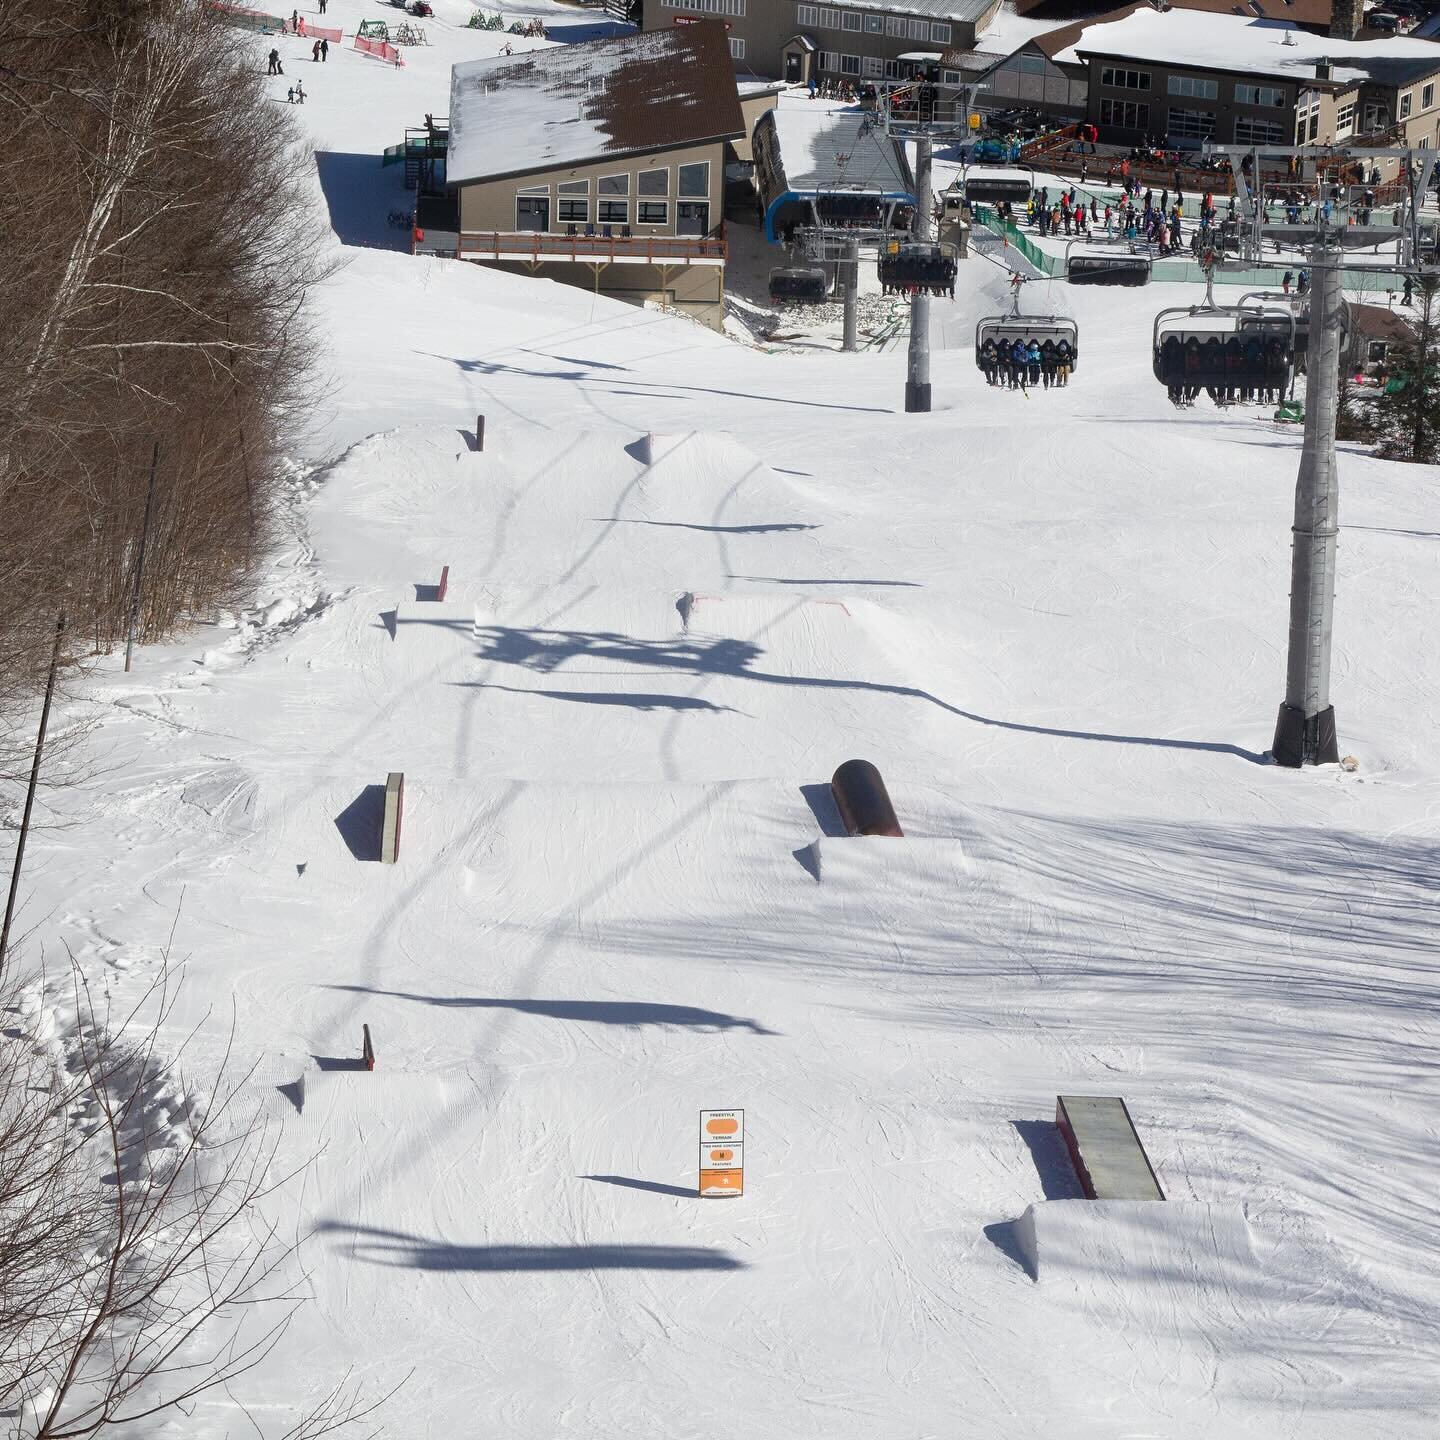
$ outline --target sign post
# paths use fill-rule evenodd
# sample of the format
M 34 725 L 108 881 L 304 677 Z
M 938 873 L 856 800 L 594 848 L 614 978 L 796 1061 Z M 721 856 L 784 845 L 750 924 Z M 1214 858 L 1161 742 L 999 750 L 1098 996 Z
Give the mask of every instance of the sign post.
M 700 1115 L 700 1151 L 698 1192 L 701 1197 L 739 1196 L 743 1194 L 743 1161 L 744 1127 L 743 1110 L 701 1110 Z

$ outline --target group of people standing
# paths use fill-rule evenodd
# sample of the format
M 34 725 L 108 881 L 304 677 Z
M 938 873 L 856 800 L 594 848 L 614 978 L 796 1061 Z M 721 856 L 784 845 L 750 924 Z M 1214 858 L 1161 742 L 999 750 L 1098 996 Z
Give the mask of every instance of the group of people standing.
M 1017 338 L 1012 342 L 987 336 L 980 348 L 980 365 L 989 385 L 1014 389 L 1038 385 L 1048 388 L 1067 385 L 1075 358 L 1070 342 L 1062 337 L 1058 342 L 1047 338 L 1043 343 L 1033 339 Z

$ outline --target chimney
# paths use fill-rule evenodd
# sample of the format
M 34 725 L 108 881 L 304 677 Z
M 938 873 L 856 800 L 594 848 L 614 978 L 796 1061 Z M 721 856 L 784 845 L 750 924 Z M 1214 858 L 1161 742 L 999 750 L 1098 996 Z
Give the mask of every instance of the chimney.
M 1331 16 L 1329 30 L 1329 37 L 1349 41 L 1355 40 L 1363 25 L 1363 0 L 1331 0 Z
M 1331 80 L 1333 69 L 1331 59 L 1325 58 L 1317 61 L 1315 66 L 1316 76 L 1317 80 Z

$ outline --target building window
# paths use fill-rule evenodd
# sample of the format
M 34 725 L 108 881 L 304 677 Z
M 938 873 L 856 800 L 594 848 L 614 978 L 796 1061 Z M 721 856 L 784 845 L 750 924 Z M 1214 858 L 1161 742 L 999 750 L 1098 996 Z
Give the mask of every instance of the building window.
M 1278 107 L 1283 106 L 1286 102 L 1285 92 L 1282 88 L 1244 83 L 1235 83 L 1235 103 L 1255 106 Z M 1212 94 L 1202 98 L 1215 98 Z
M 1355 104 L 1352 102 L 1337 108 L 1335 122 L 1335 133 L 1337 137 L 1349 134 L 1353 128 Z
M 558 202 L 558 218 L 560 222 L 580 224 L 587 223 L 589 219 L 588 199 L 578 199 L 560 198 Z
M 1387 354 L 1387 342 L 1381 341 L 1369 341 L 1367 351 L 1367 362 L 1374 364 L 1384 364 Z
M 900 78 L 900 70 L 898 61 L 888 59 L 884 61 L 884 76 L 886 79 L 893 80 Z
M 867 56 L 862 59 L 862 74 L 868 78 L 881 78 L 884 73 L 884 63 L 879 57 Z
M 745 5 L 747 0 L 725 0 L 724 13 L 736 17 L 744 17 L 746 13 Z
M 843 17 L 843 27 L 846 32 L 861 32 L 863 24 L 863 18 L 859 13 L 846 11 Z
M 731 58 L 737 60 L 743 60 L 745 57 L 745 39 L 732 37 L 728 41 Z
M 947 23 L 930 23 L 929 38 L 932 43 L 949 45 L 951 39 L 951 26 Z
M 628 222 L 629 214 L 628 200 L 599 200 L 597 219 L 601 224 L 624 224 Z
M 859 76 L 861 72 L 861 63 L 859 55 L 841 55 L 841 73 L 849 76 Z
M 929 22 L 922 20 L 909 20 L 908 25 L 908 36 L 910 40 L 927 41 L 929 33 Z
M 864 19 L 864 33 L 880 35 L 884 33 L 885 25 L 885 16 L 877 14 L 865 14 Z
M 818 50 L 815 55 L 815 66 L 817 70 L 824 71 L 835 70 L 838 57 L 832 52 Z
M 797 6 L 797 24 L 802 29 L 819 27 L 819 12 L 816 6 L 802 4 Z
M 842 23 L 842 13 L 836 9 L 823 9 L 819 11 L 820 17 L 819 21 L 821 28 L 840 30 Z
M 710 188 L 709 171 L 709 161 L 679 165 L 677 194 L 682 197 L 693 197 L 708 198 Z
M 1218 85 L 1216 81 L 1202 78 L 1171 75 L 1168 79 L 1167 92 L 1171 95 L 1211 100 L 1216 99 L 1218 94 Z
M 1317 140 L 1320 120 L 1319 108 L 1317 107 L 1310 117 L 1308 132 L 1308 141 L 1313 142 Z
M 1421 110 L 1429 109 L 1434 103 L 1434 95 L 1435 87 L 1433 83 L 1423 87 L 1421 93 Z
M 941 82 L 944 86 L 951 87 L 959 87 L 962 83 L 963 77 L 959 71 L 946 69 L 942 71 Z
M 1422 136 L 1416 141 L 1416 148 L 1423 150 L 1429 148 L 1429 138 Z
M 1256 119 L 1245 116 L 1238 116 L 1235 121 L 1234 136 L 1236 144 L 1280 145 L 1284 143 L 1284 127 L 1282 122 Z
M 903 38 L 906 33 L 906 22 L 904 18 L 893 16 L 886 16 L 886 35 Z
M 669 192 L 669 169 L 660 168 L 640 172 L 637 177 L 637 194 L 641 196 L 666 196 Z
M 629 194 L 630 182 L 630 177 L 628 173 L 600 177 L 597 182 L 597 191 L 600 196 L 625 196 Z
M 1101 71 L 1101 83 L 1104 87 L 1149 91 L 1151 78 L 1149 72 L 1113 67 L 1103 67 Z
M 668 223 L 668 215 L 669 207 L 667 201 L 642 201 L 638 201 L 637 212 L 637 223 L 641 225 L 664 225 Z
M 1100 112 L 1100 125 L 1105 126 L 1112 126 L 1127 130 L 1148 131 L 1150 108 L 1148 104 L 1138 102 L 1101 99 L 1099 108 Z
M 1399 119 L 1402 120 L 1409 118 L 1412 108 L 1412 93 L 1407 93 L 1400 97 L 1399 106 Z
M 1373 102 L 1367 102 L 1364 107 L 1363 115 L 1364 129 L 1366 133 L 1372 133 L 1386 129 L 1388 124 L 1388 110 L 1384 104 Z
M 1216 127 L 1216 117 L 1214 112 L 1171 108 L 1168 113 L 1168 135 L 1173 138 L 1200 139 L 1213 138 Z
M 562 181 L 557 184 L 557 192 L 561 195 L 578 195 L 583 196 L 588 195 L 589 185 L 588 180 L 580 180 L 576 181 Z

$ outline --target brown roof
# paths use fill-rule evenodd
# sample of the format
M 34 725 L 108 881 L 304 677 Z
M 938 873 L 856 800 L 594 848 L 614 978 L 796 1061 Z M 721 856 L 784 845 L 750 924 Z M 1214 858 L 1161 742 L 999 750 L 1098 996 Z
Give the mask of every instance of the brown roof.
M 458 64 L 452 67 L 447 179 L 452 183 L 505 177 L 574 166 L 584 162 L 742 137 L 745 133 L 725 27 L 716 20 L 699 22 Z
M 1387 307 L 1367 304 L 1351 301 L 1349 308 L 1352 323 L 1359 332 L 1370 338 L 1403 342 L 1413 340 L 1413 332 L 1403 317 Z

